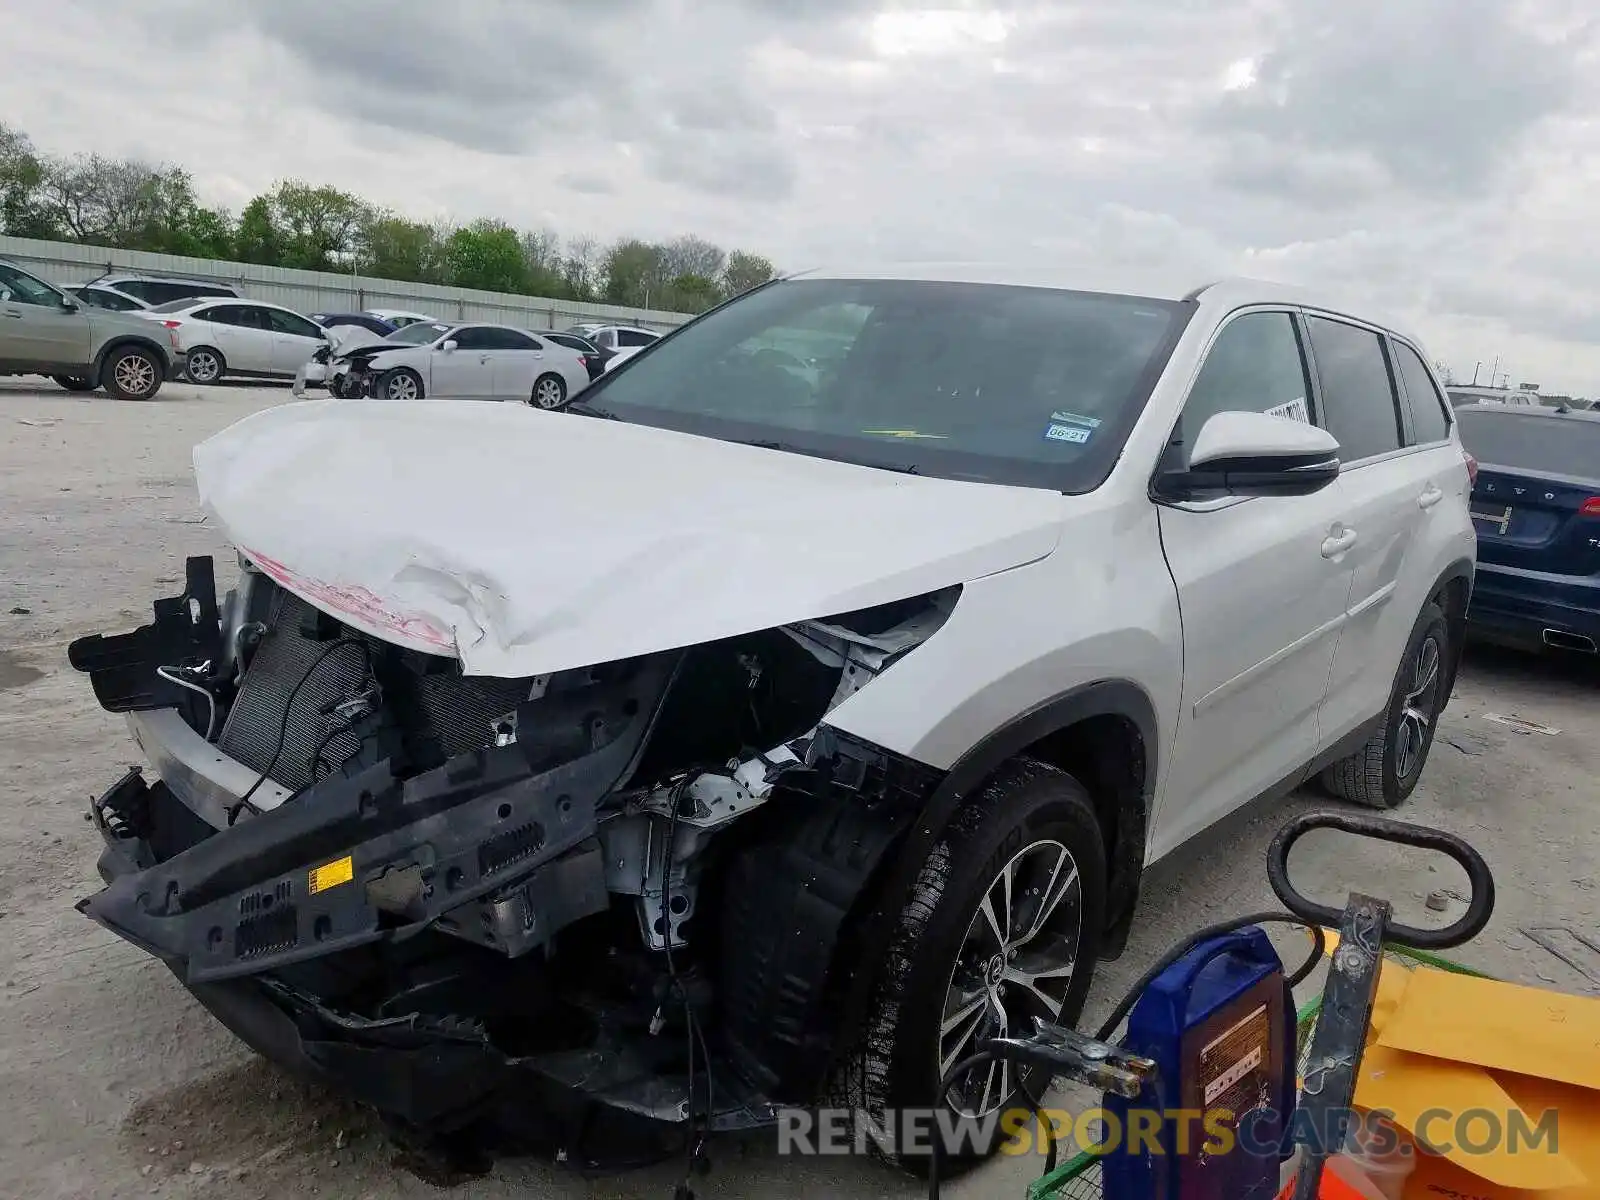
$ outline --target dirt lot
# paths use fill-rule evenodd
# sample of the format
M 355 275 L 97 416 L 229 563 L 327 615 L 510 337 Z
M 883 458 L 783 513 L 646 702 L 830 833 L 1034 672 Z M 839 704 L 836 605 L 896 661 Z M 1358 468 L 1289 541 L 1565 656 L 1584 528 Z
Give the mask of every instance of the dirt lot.
M 316 1194 L 341 1197 L 438 1195 L 438 1190 L 396 1170 L 369 1119 L 329 1095 L 309 1093 L 246 1053 L 151 960 L 77 915 L 72 903 L 94 889 L 98 838 L 82 817 L 90 795 L 104 789 L 138 753 L 121 722 L 98 709 L 86 683 L 65 664 L 66 642 L 82 633 L 128 629 L 149 619 L 151 598 L 174 591 L 185 554 L 229 552 L 194 507 L 188 453 L 196 441 L 261 407 L 291 399 L 283 389 L 168 386 L 158 401 L 136 406 L 0 380 L 0 763 L 9 785 L 0 799 L 0 1094 L 10 1097 L 0 1131 L 1 1194 L 58 1198 L 204 1195 L 222 1200 Z M 1600 675 L 1586 663 L 1552 664 L 1499 653 L 1472 653 L 1418 793 L 1402 815 L 1464 834 L 1488 856 L 1498 875 L 1500 904 L 1488 933 L 1457 956 L 1490 972 L 1577 991 L 1600 989 L 1522 932 L 1531 927 L 1595 930 L 1600 862 L 1594 831 L 1600 756 Z M 1177 932 L 1247 910 L 1275 906 L 1264 878 L 1263 849 L 1285 812 L 1319 802 L 1304 795 L 1269 813 L 1244 813 L 1178 864 L 1158 868 L 1145 892 L 1130 953 L 1097 979 L 1094 1003 L 1102 1010 Z M 787 1162 L 761 1149 L 727 1149 L 698 1187 L 702 1196 L 915 1196 L 916 1190 L 868 1162 Z M 1409 864 L 1380 847 L 1306 840 L 1304 866 L 1336 903 L 1349 886 L 1394 896 L 1404 918 L 1423 924 L 1426 893 L 1464 888 L 1453 867 Z M 485 1180 L 455 1190 L 458 1196 L 670 1196 L 674 1170 L 587 1182 L 541 1163 L 507 1162 Z M 947 1196 L 1016 1198 L 1038 1163 L 1008 1159 L 947 1190 Z M 1487 718 L 1512 714 L 1560 732 L 1521 732 Z

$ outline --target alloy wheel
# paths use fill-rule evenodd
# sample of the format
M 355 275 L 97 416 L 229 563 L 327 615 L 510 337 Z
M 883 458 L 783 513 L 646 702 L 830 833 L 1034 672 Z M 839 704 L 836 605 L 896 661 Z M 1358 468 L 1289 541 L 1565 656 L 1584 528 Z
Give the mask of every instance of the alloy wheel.
M 563 388 L 560 382 L 554 378 L 548 377 L 540 380 L 536 383 L 533 396 L 535 406 L 541 409 L 549 410 L 559 407 L 565 397 Z
M 187 365 L 187 372 L 192 380 L 197 383 L 208 383 L 214 381 L 220 373 L 220 365 L 215 356 L 207 352 L 201 351 L 190 356 Z
M 1053 1021 L 1059 1016 L 1072 980 L 1081 937 L 1082 886 L 1077 863 L 1064 845 L 1054 840 L 1040 840 L 1023 847 L 1001 869 L 983 893 L 956 960 L 945 995 L 938 1050 L 938 1069 L 941 1080 L 985 1039 L 1027 1034 L 1035 1017 Z M 982 1117 L 1002 1105 L 1016 1087 L 1016 1074 L 1009 1063 L 978 1065 L 953 1082 L 944 1100 L 961 1116 Z
M 386 397 L 393 400 L 412 400 L 418 398 L 418 388 L 416 382 L 411 376 L 404 374 L 394 376 L 389 380 L 386 390 Z
M 1402 702 L 1396 734 L 1396 773 L 1399 779 L 1406 780 L 1418 769 L 1432 724 L 1437 714 L 1441 656 L 1439 643 L 1434 636 L 1426 636 L 1419 644 L 1413 659 L 1409 685 Z
M 131 396 L 142 396 L 148 394 L 156 385 L 156 373 L 152 364 L 145 358 L 137 354 L 130 354 L 119 360 L 114 369 L 114 377 L 119 388 Z

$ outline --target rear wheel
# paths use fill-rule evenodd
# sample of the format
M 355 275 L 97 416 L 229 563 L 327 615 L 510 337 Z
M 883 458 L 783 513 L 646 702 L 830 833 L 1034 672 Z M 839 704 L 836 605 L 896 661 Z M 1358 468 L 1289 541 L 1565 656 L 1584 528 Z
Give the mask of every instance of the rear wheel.
M 124 347 L 113 350 L 107 357 L 102 370 L 101 384 L 118 399 L 131 401 L 150 399 L 159 390 L 164 376 L 164 366 L 152 351 L 141 347 Z
M 90 379 L 57 375 L 51 377 L 54 382 L 64 389 L 70 392 L 82 393 L 95 390 L 100 384 Z
M 186 357 L 184 373 L 191 382 L 198 384 L 209 384 L 217 382 L 226 372 L 225 360 L 221 352 L 207 347 L 201 347 L 190 351 Z
M 1337 798 L 1379 809 L 1393 808 L 1404 802 L 1414 790 L 1431 749 L 1438 717 L 1447 698 L 1450 634 L 1445 612 L 1433 601 L 1425 605 L 1414 626 L 1393 685 L 1383 725 L 1358 752 L 1326 768 L 1320 776 L 1324 788 Z
M 1008 1065 L 978 1066 L 954 1080 L 947 1096 L 938 1096 L 941 1080 L 987 1038 L 1026 1032 L 1036 1016 L 1071 1027 L 1081 1012 L 1091 980 L 1104 920 L 1105 848 L 1089 796 L 1074 777 L 1040 762 L 1020 758 L 1004 769 L 961 809 L 925 864 L 885 962 L 861 1060 L 858 1102 L 877 1118 L 899 1109 L 950 1108 L 957 1118 L 982 1118 L 1027 1103 L 1016 1069 Z M 947 1169 L 963 1169 L 993 1154 L 1007 1134 L 993 1121 L 990 1142 L 946 1151 Z M 925 1176 L 931 1160 L 916 1147 L 897 1147 L 887 1156 Z M 1029 1090 L 1037 1091 L 1041 1082 L 1028 1077 Z
M 552 410 L 560 407 L 565 401 L 567 393 L 565 381 L 558 374 L 546 373 L 536 379 L 532 391 L 531 402 L 534 407 L 546 410 Z

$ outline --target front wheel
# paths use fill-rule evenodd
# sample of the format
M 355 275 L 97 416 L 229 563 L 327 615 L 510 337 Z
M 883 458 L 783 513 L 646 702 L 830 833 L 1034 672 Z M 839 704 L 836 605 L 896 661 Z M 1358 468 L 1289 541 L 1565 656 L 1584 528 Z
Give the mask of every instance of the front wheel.
M 1335 797 L 1377 809 L 1393 809 L 1405 801 L 1414 790 L 1431 749 L 1437 722 L 1447 697 L 1450 632 L 1444 611 L 1432 600 L 1424 606 L 1415 623 L 1397 671 L 1383 725 L 1358 752 L 1324 769 L 1320 778 L 1324 788 Z
M 395 368 L 383 373 L 373 386 L 373 396 L 391 400 L 415 400 L 423 397 L 424 391 L 421 379 L 415 372 L 405 368 Z
M 118 399 L 132 401 L 149 399 L 158 392 L 164 377 L 164 366 L 152 351 L 138 347 L 128 347 L 115 350 L 107 357 L 102 370 L 102 385 Z
M 567 393 L 565 381 L 558 374 L 547 373 L 538 377 L 533 386 L 531 402 L 534 407 L 545 410 L 553 410 L 558 408 L 565 402 Z
M 69 392 L 82 393 L 93 391 L 100 385 L 96 382 L 90 379 L 58 375 L 50 377 L 56 384 Z
M 1092 977 L 1104 920 L 1106 867 L 1104 841 L 1087 792 L 1071 775 L 1035 760 L 1017 759 L 963 806 L 923 867 L 886 959 L 858 1068 L 862 1106 L 879 1119 L 898 1110 L 949 1108 L 958 1124 L 969 1121 L 974 1137 L 964 1146 L 946 1148 L 947 1168 L 965 1169 L 995 1153 L 1007 1135 L 1000 1121 L 989 1119 L 1027 1102 L 1022 1082 L 1035 1094 L 1043 1083 L 1005 1063 L 979 1066 L 954 1079 L 946 1096 L 938 1095 L 943 1078 L 987 1038 L 1028 1033 L 1036 1016 L 1071 1027 L 1080 1015 Z M 879 1148 L 915 1173 L 926 1175 L 931 1163 L 924 1147 Z

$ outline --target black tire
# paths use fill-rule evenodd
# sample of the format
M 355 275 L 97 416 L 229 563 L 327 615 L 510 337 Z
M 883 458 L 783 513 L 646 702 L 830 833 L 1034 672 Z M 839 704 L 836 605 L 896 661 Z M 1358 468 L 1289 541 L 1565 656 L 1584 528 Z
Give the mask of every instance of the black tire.
M 1358 752 L 1327 767 L 1319 777 L 1324 788 L 1334 797 L 1377 809 L 1394 809 L 1411 795 L 1425 766 L 1450 683 L 1451 644 L 1447 617 L 1438 604 L 1430 600 L 1419 614 L 1398 667 L 1383 725 Z M 1431 686 L 1422 680 L 1429 660 L 1433 663 Z M 1426 718 L 1422 728 L 1412 712 Z
M 1075 963 L 1054 1020 L 1069 1027 L 1078 1019 L 1091 982 L 1104 923 L 1106 866 L 1104 840 L 1087 793 L 1074 777 L 1038 761 L 1019 759 L 1007 765 L 981 791 L 967 800 L 921 869 L 911 902 L 905 907 L 883 967 L 861 1049 L 848 1081 L 848 1101 L 881 1120 L 887 1111 L 935 1108 L 942 1071 L 971 1051 L 993 1017 L 987 1002 L 974 991 L 956 1005 L 956 1013 L 978 1003 L 972 1035 L 964 1038 L 965 1018 L 948 1035 L 941 1029 L 973 948 L 981 958 L 995 938 L 980 906 L 991 891 L 999 895 L 1001 872 L 1021 859 L 1017 878 L 1045 879 L 1051 857 L 1060 849 L 1077 872 L 1076 895 L 1067 890 L 1048 926 L 1065 913 L 1076 927 L 1075 953 L 1063 954 L 1066 942 L 1013 959 L 998 955 L 989 960 L 989 972 L 1009 971 L 1016 961 Z M 997 986 L 1010 1029 L 1022 1026 L 1040 1007 L 1022 985 L 1003 978 Z M 945 1153 L 942 1175 L 960 1172 L 991 1156 L 1008 1136 L 996 1120 L 991 1142 Z M 932 1159 L 914 1147 L 874 1147 L 880 1154 L 926 1178 Z M 994 1103 L 999 1110 L 1027 1103 L 1013 1077 L 1007 1094 Z M 989 1111 L 982 1105 L 952 1104 L 958 1112 Z M 1037 890 L 1019 889 L 1018 898 L 1050 891 L 1048 884 Z M 975 1090 L 981 1081 L 963 1078 L 953 1093 L 970 1082 Z M 1029 1086 L 1037 1092 L 1044 1081 L 1032 1078 Z M 1023 937 L 1019 945 L 1035 945 L 1035 939 Z
M 164 364 L 154 351 L 140 346 L 126 346 L 113 349 L 104 359 L 100 381 L 107 391 L 119 400 L 138 401 L 150 399 L 156 395 L 165 377 Z
M 531 406 L 544 410 L 555 410 L 565 403 L 567 396 L 566 381 L 558 374 L 550 372 L 541 375 L 535 380 L 529 402 Z
M 414 371 L 409 368 L 395 368 L 383 372 L 372 385 L 371 396 L 375 398 L 388 399 L 424 399 L 424 386 L 421 377 Z M 407 381 L 415 394 L 407 395 L 396 395 L 390 393 L 394 390 L 404 390 Z
M 100 386 L 95 380 L 57 375 L 51 377 L 56 384 L 69 392 L 82 393 L 94 391 Z

